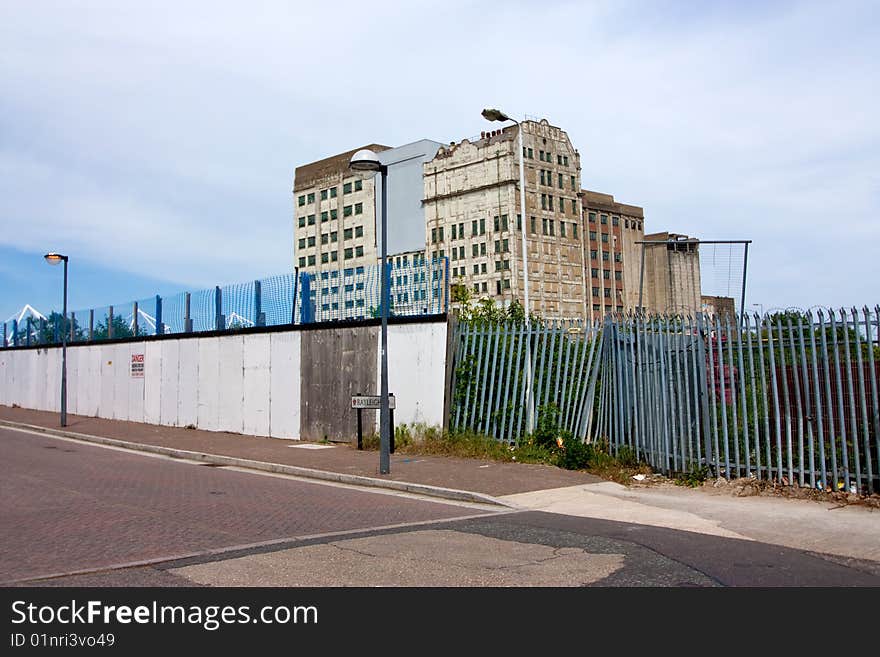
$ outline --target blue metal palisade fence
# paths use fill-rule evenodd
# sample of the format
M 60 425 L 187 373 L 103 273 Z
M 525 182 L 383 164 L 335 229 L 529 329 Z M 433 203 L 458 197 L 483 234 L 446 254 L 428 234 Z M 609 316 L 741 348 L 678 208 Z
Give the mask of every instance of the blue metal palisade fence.
M 655 469 L 666 474 L 702 470 L 725 478 L 754 477 L 787 485 L 870 493 L 880 491 L 880 346 L 880 307 L 861 309 L 738 317 L 614 315 L 599 324 L 579 322 L 486 323 L 462 322 L 456 327 L 450 424 L 455 429 L 481 432 L 512 445 L 529 432 L 526 423 L 527 409 L 556 407 L 560 428 L 587 442 L 606 441 L 614 453 L 626 446 Z M 524 383 L 529 366 L 534 374 L 531 394 L 527 394 Z
M 363 319 L 380 316 L 381 271 L 378 264 L 311 273 L 300 272 L 277 275 L 262 279 L 162 297 L 158 295 L 140 300 L 70 312 L 65 324 L 60 313 L 54 312 L 46 318 L 28 317 L 3 323 L 1 348 L 61 343 L 61 330 L 67 331 L 68 341 L 73 343 L 140 336 L 231 330 L 249 327 Z M 405 316 L 444 314 L 448 308 L 448 262 L 446 258 L 435 260 L 390 259 L 385 268 L 389 284 L 389 316 Z

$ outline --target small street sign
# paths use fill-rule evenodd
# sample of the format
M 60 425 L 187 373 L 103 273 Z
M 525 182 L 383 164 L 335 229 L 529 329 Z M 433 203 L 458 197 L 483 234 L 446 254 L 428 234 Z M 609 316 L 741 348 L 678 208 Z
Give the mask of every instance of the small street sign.
M 377 410 L 381 408 L 381 396 L 356 395 L 351 397 L 351 409 L 373 409 Z M 395 398 L 393 395 L 389 395 L 389 409 L 395 409 Z

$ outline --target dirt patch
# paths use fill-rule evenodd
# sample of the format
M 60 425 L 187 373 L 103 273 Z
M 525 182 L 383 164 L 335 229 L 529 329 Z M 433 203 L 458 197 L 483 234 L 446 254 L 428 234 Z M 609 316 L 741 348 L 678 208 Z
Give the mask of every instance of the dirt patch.
M 880 510 L 880 495 L 859 495 L 854 493 L 823 491 L 807 487 L 784 485 L 774 481 L 760 480 L 753 478 L 740 478 L 729 481 L 723 478 L 705 480 L 701 485 L 695 487 L 707 493 L 740 497 L 763 496 L 810 500 L 839 506 L 856 505 Z M 623 483 L 634 488 L 649 487 L 679 487 L 683 485 L 673 479 L 655 473 L 646 475 L 641 481 L 631 480 Z

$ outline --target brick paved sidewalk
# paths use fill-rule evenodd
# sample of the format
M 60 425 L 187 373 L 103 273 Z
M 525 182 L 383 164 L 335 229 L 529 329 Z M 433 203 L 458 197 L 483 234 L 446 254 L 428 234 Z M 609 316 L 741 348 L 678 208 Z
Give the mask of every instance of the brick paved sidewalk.
M 345 444 L 337 444 L 327 449 L 306 449 L 294 446 L 314 443 L 162 426 L 69 415 L 67 431 L 142 444 L 157 446 L 351 475 L 384 479 L 472 492 L 495 497 L 519 493 L 593 483 L 602 481 L 593 475 L 542 465 L 510 463 L 474 459 L 396 454 L 391 456 L 391 475 L 378 475 L 379 452 L 357 450 Z M 60 430 L 59 414 L 0 405 L 0 419 Z

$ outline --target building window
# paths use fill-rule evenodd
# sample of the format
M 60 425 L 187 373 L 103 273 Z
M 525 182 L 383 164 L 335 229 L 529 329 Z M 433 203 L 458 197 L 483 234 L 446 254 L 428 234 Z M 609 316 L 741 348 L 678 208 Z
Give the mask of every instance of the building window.
M 354 214 L 362 214 L 363 210 L 363 203 L 356 203 L 354 206 Z
M 322 223 L 328 221 L 329 217 L 329 215 L 327 211 L 322 211 L 321 214 L 321 221 Z
M 619 253 L 615 253 L 614 256 L 614 261 L 617 262 L 621 262 L 621 254 Z
M 494 252 L 497 253 L 501 252 L 501 244 L 500 240 L 496 240 L 494 246 Z
M 563 190 L 564 186 L 564 177 L 562 173 L 558 173 L 558 188 Z
M 353 238 L 353 229 L 351 228 L 347 228 L 345 229 L 344 230 L 344 240 L 349 240 Z
M 314 255 L 310 255 L 309 257 L 308 255 L 308 266 L 314 266 L 316 263 L 316 258 Z
M 545 185 L 545 172 L 542 168 L 540 171 L 540 183 L 541 185 Z
M 589 238 L 591 241 L 595 241 L 597 239 L 597 235 L 596 231 L 589 231 Z
M 522 217 L 521 213 L 516 215 L 517 219 L 517 229 L 518 231 L 522 231 Z
M 486 282 L 482 282 L 481 287 L 483 293 L 487 293 L 487 284 Z
M 607 298 L 610 298 L 610 288 L 605 288 L 603 291 L 603 296 Z
M 327 200 L 329 191 L 328 189 L 325 189 L 320 191 L 320 196 L 321 200 Z
M 528 153 L 528 157 L 529 159 L 533 159 L 533 151 L 532 147 L 527 149 Z
M 592 292 L 593 296 L 598 296 L 599 294 L 599 288 L 597 287 L 592 287 Z
M 337 219 L 338 213 L 337 209 L 331 209 L 330 212 L 330 219 L 333 220 Z
M 306 261 L 305 257 L 300 257 L 299 260 L 299 267 L 302 268 L 306 266 Z
M 329 254 L 327 253 L 322 253 L 321 256 L 321 262 L 324 264 L 328 263 L 329 259 Z
M 502 289 L 510 289 L 510 280 L 508 279 L 504 279 L 502 282 Z
M 298 218 L 298 226 L 300 227 L 304 227 L 306 224 L 306 219 L 304 216 Z
M 548 235 L 548 220 L 545 216 L 542 219 L 542 234 L 544 235 Z
M 308 215 L 307 220 L 307 224 L 311 226 L 315 224 L 315 216 L 313 213 L 312 215 Z
M 456 224 L 452 224 L 451 239 L 456 241 L 457 237 L 457 226 Z
M 564 155 L 563 158 L 563 166 L 568 166 L 569 164 L 569 159 L 567 155 Z
M 330 240 L 333 244 L 334 243 L 338 241 L 338 231 L 332 231 L 330 234 Z
M 337 196 L 337 187 L 333 186 L 335 187 L 330 188 L 330 198 L 336 198 Z
M 472 220 L 472 236 L 474 236 L 478 235 L 478 224 L 477 220 Z
M 606 269 L 607 270 L 603 270 L 602 274 L 603 279 L 608 280 L 610 279 L 610 271 Z
M 332 251 L 331 254 L 331 261 L 333 262 L 337 262 L 338 260 L 338 255 L 337 251 Z
M 591 257 L 591 259 L 597 259 L 598 255 L 598 251 L 596 250 L 592 250 L 590 251 Z
M 347 217 L 352 215 L 353 206 L 349 205 L 343 207 L 343 217 Z
M 554 208 L 554 204 L 553 202 L 554 198 L 552 195 L 548 195 L 548 209 L 552 211 Z
M 531 234 L 536 234 L 536 217 L 532 216 L 530 218 L 530 230 Z
M 600 310 L 600 305 L 598 304 L 594 304 L 593 307 L 593 311 L 595 312 L 599 312 Z
M 479 266 L 478 264 L 474 264 L 473 267 L 473 274 L 475 275 L 479 274 Z
M 436 227 L 431 229 L 431 243 L 433 244 L 437 242 L 437 229 Z
M 500 280 L 496 280 L 496 294 L 500 295 L 501 293 L 501 282 Z
M 555 236 L 555 221 L 551 219 L 548 223 L 549 223 L 549 232 L 550 236 Z
M 619 217 L 614 216 L 616 217 L 612 217 L 612 225 L 615 226 L 619 226 Z
M 480 255 L 484 257 L 487 253 L 486 247 L 486 243 L 482 242 L 481 244 L 480 242 Z
M 593 212 L 589 212 L 588 214 L 589 222 L 594 223 L 595 223 L 596 219 L 596 214 Z
M 559 202 L 559 206 L 560 212 L 564 214 L 565 212 L 565 199 L 561 197 L 560 196 Z
M 481 218 L 479 221 L 479 225 L 480 235 L 485 235 L 486 233 L 485 222 L 485 218 Z
M 306 202 L 306 196 L 301 194 L 298 198 L 298 205 L 300 206 L 304 206 Z
M 481 263 L 480 266 L 480 271 L 482 274 L 486 274 L 487 272 L 487 264 L 485 263 Z
M 315 199 L 315 194 L 313 193 L 309 193 L 307 197 L 307 201 L 309 204 L 314 203 Z
M 501 216 L 501 228 L 504 232 L 508 230 L 508 215 L 504 214 L 502 215 Z
M 298 245 L 300 249 L 304 249 L 306 246 L 306 239 L 304 238 L 300 238 L 298 242 Z
M 364 253 L 364 249 L 363 246 L 357 246 L 355 249 L 355 255 L 358 257 L 363 257 Z
M 362 189 L 362 180 L 357 178 L 354 182 L 354 190 L 357 191 L 361 191 Z
M 476 243 L 472 245 L 472 255 L 473 257 L 477 257 L 479 253 L 479 247 Z
M 622 280 L 622 272 L 618 270 L 614 272 L 615 276 L 614 275 L 615 280 L 620 281 Z
M 609 252 L 607 251 L 602 251 L 602 260 L 604 261 L 608 261 L 609 259 Z
M 539 150 L 539 159 L 542 161 L 544 161 L 545 157 L 545 153 L 543 150 Z
M 566 237 L 565 226 L 566 225 L 564 221 L 560 221 L 560 237 Z
M 541 205 L 542 209 L 546 210 L 547 208 L 547 195 L 542 193 L 541 196 Z
M 598 278 L 599 276 L 599 272 L 598 268 L 591 268 L 591 277 L 594 278 Z
M 344 258 L 347 259 L 351 259 L 353 256 L 353 249 L 351 248 L 346 248 L 344 251 Z
M 309 247 L 314 247 L 316 243 L 316 239 L 315 236 L 309 236 L 308 239 L 307 243 Z
M 608 219 L 607 215 L 602 214 L 601 216 L 600 214 L 600 223 L 604 225 L 607 225 L 607 219 Z
M 573 191 L 577 191 L 576 187 L 575 176 L 570 176 L 571 190 Z
M 478 283 L 474 283 L 473 288 L 474 293 L 479 293 L 479 285 Z
M 351 193 L 352 189 L 352 184 L 353 183 L 349 182 L 348 183 L 344 183 L 343 188 L 343 194 L 346 194 Z
M 608 234 L 606 233 L 602 233 L 601 236 L 601 240 L 603 243 L 607 243 L 608 241 Z
M 355 229 L 355 237 L 359 238 L 363 237 L 364 233 L 363 226 L 356 226 Z

